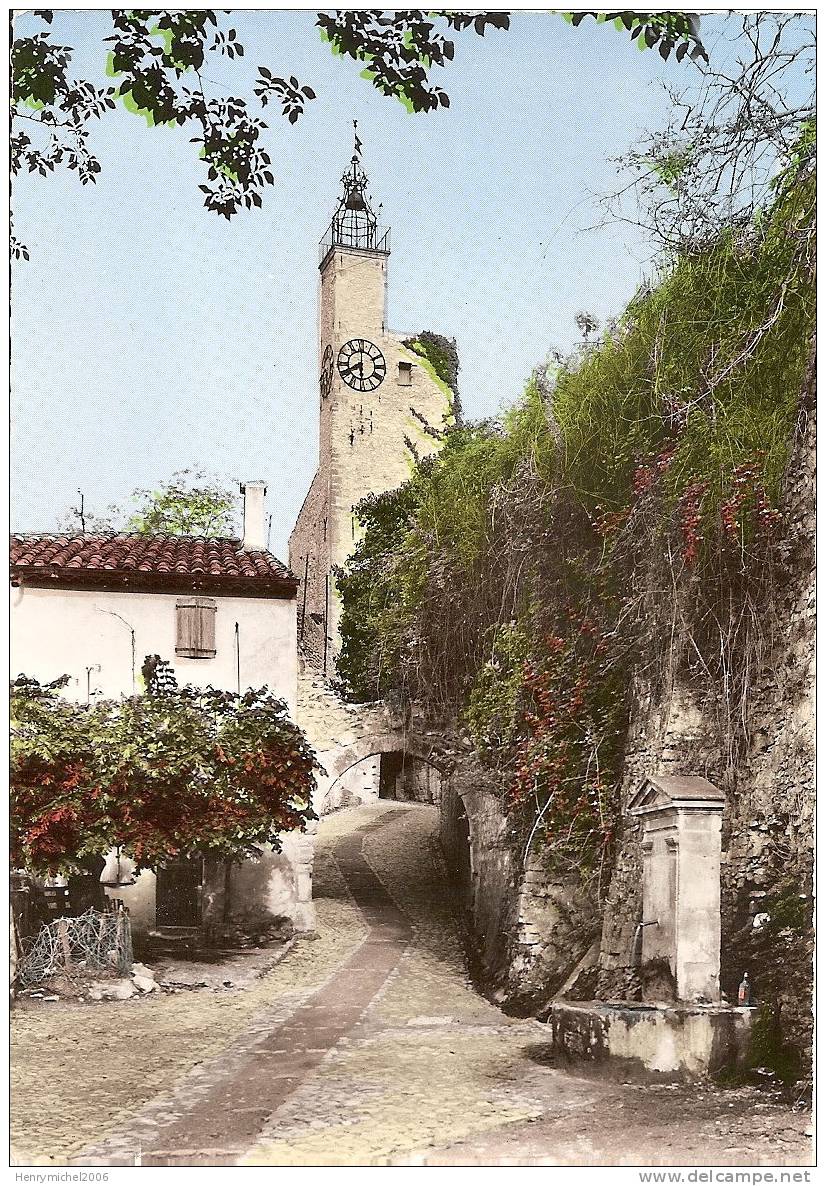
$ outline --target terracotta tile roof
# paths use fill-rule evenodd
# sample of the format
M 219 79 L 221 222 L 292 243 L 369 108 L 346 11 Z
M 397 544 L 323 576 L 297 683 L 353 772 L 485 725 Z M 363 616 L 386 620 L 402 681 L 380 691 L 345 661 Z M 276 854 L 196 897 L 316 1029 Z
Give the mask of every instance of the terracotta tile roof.
M 77 587 L 154 589 L 177 588 L 189 589 L 209 587 L 217 592 L 245 592 L 251 595 L 272 595 L 279 590 L 281 597 L 295 592 L 296 577 L 269 551 L 244 551 L 237 539 L 118 533 L 73 535 L 38 534 L 12 535 L 10 543 L 12 580 L 28 583 L 72 585 Z

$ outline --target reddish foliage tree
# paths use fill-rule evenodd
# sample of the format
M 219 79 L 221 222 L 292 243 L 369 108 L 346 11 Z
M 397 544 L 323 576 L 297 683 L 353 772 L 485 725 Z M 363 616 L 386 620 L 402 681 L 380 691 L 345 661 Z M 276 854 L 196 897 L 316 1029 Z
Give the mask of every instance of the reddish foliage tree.
M 152 867 L 170 858 L 198 853 L 230 859 L 256 852 L 266 843 L 278 846 L 279 833 L 303 828 L 313 816 L 311 805 L 316 760 L 303 732 L 290 720 L 285 703 L 264 689 L 238 694 L 188 688 L 87 706 L 71 704 L 49 689 L 24 681 L 12 687 L 11 820 L 11 857 L 13 865 L 42 871 L 83 867 L 87 859 L 119 846 L 142 867 Z

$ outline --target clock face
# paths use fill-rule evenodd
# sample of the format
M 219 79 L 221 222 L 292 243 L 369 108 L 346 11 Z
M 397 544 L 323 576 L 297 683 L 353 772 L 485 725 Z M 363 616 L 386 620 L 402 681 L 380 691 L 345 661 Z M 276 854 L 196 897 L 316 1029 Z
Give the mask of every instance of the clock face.
M 352 339 L 344 344 L 339 351 L 337 362 L 339 374 L 350 387 L 358 391 L 374 391 L 383 381 L 386 374 L 386 365 L 385 360 L 379 348 L 368 340 L 362 339 Z
M 328 398 L 332 384 L 334 364 L 332 347 L 327 344 L 323 357 L 320 378 L 320 390 L 322 398 Z

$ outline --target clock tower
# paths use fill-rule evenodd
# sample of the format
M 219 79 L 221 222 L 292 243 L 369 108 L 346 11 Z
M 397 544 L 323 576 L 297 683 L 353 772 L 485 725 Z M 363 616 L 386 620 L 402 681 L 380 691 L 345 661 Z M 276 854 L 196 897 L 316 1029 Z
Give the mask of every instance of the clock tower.
M 390 234 L 373 208 L 361 159 L 361 143 L 356 132 L 354 152 L 342 180 L 342 193 L 329 227 L 320 244 L 319 344 L 319 466 L 290 538 L 290 567 L 303 584 L 299 596 L 299 646 L 330 676 L 335 675 L 335 660 L 340 648 L 339 627 L 341 608 L 333 570 L 351 555 L 360 533 L 353 509 L 364 496 L 396 488 L 409 477 L 414 455 L 430 454 L 440 447 L 438 436 L 453 415 L 453 394 L 414 345 L 416 334 L 391 333 L 387 325 L 387 295 Z

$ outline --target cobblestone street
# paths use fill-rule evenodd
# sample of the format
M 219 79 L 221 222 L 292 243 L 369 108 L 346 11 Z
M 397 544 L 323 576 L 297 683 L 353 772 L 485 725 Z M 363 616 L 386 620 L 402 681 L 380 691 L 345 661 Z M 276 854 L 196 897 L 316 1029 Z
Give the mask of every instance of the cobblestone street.
M 538 1022 L 507 1017 L 475 991 L 468 976 L 433 836 L 434 809 L 407 804 L 383 803 L 336 813 L 321 825 L 315 875 L 320 937 L 297 943 L 281 962 L 242 992 L 208 992 L 99 1004 L 64 1004 L 16 1010 L 13 1020 L 13 1134 L 17 1163 L 166 1165 L 609 1164 L 808 1164 L 807 1117 L 763 1101 L 755 1092 L 617 1083 L 547 1065 L 548 1033 Z

